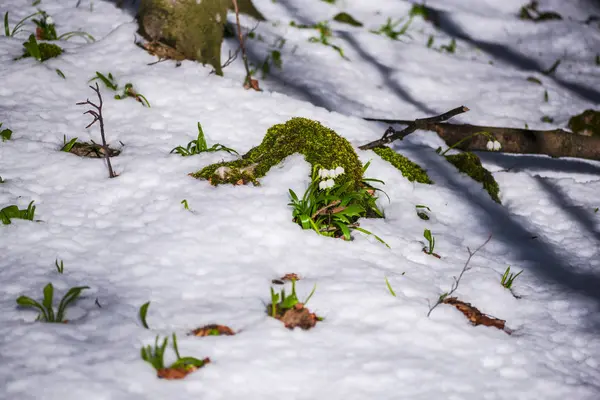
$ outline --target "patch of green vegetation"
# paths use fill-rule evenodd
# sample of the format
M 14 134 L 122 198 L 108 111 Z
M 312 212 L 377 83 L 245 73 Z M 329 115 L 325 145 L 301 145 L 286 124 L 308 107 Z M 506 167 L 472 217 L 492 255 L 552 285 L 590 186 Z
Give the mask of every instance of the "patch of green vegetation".
M 88 286 L 74 287 L 70 289 L 61 300 L 55 313 L 53 309 L 53 295 L 54 291 L 52 283 L 48 283 L 43 290 L 43 300 L 41 304 L 27 296 L 21 296 L 16 300 L 17 304 L 23 307 L 30 307 L 37 308 L 40 312 L 36 320 L 44 322 L 55 323 L 67 322 L 64 320 L 66 307 L 73 302 L 77 300 L 82 291 L 89 288 Z
M 338 184 L 342 185 L 349 181 L 354 189 L 359 190 L 362 179 L 362 165 L 351 144 L 345 139 L 332 130 L 313 120 L 298 117 L 291 119 L 284 124 L 278 124 L 269 128 L 261 144 L 253 148 L 237 160 L 212 164 L 192 174 L 194 178 L 207 179 L 214 185 L 226 183 L 234 184 L 240 181 L 258 183 L 257 178 L 263 177 L 273 167 L 292 154 L 301 153 L 313 169 L 317 166 L 327 169 L 333 169 L 339 166 L 344 168 L 345 173 L 339 179 Z
M 501 204 L 499 197 L 499 186 L 491 173 L 483 167 L 478 156 L 469 152 L 465 152 L 458 154 L 445 156 L 447 160 L 451 163 L 461 172 L 465 173 L 473 179 L 483 184 L 483 187 L 494 201 Z
M 0 138 L 3 142 L 9 140 L 11 138 L 13 131 L 7 128 L 6 129 L 0 130 Z M 3 123 L 0 122 L 0 128 L 2 127 Z
M 433 183 L 428 176 L 425 170 L 423 169 L 417 164 L 386 146 L 375 148 L 372 150 L 383 159 L 391 164 L 400 171 L 405 178 L 414 183 L 414 181 L 425 184 L 431 184 Z
M 553 20 L 562 20 L 562 16 L 556 12 L 550 11 L 539 11 L 538 7 L 540 3 L 536 0 L 532 0 L 526 5 L 522 6 L 519 14 L 519 18 L 523 20 L 530 20 L 535 22 L 539 22 Z
M 357 20 L 349 14 L 345 12 L 341 12 L 339 13 L 333 17 L 333 21 L 334 20 L 338 22 L 348 24 L 352 26 L 358 27 L 362 27 L 364 25 L 359 21 Z
M 8 206 L 0 210 L 0 221 L 5 225 L 11 224 L 11 219 L 21 219 L 33 221 L 35 213 L 36 206 L 33 205 L 34 201 L 31 201 L 26 209 L 20 210 L 17 205 Z
M 55 44 L 47 43 L 38 43 L 34 35 L 32 33 L 27 40 L 23 45 L 25 49 L 24 54 L 20 58 L 34 57 L 37 60 L 43 62 L 51 58 L 61 55 L 63 51 L 61 47 Z
M 600 111 L 589 109 L 582 113 L 574 116 L 569 119 L 568 126 L 570 130 L 577 134 L 581 134 L 591 136 L 600 136 Z

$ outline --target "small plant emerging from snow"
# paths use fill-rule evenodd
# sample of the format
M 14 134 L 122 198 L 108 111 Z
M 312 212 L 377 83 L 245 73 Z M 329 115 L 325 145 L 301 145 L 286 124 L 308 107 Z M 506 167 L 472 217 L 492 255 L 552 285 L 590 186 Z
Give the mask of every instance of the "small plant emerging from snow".
M 63 260 L 60 261 L 60 265 L 57 258 L 55 261 L 55 266 L 59 274 L 63 274 L 64 272 L 64 264 Z
M 401 24 L 403 20 L 401 19 L 393 23 L 391 18 L 387 18 L 387 22 L 383 25 L 377 30 L 371 30 L 371 34 L 372 33 L 380 35 L 382 34 L 388 37 L 393 40 L 399 40 L 399 37 L 405 35 L 413 20 L 411 15 L 408 20 L 401 26 L 399 30 L 395 30 L 397 26 Z
M 516 274 L 511 273 L 510 270 L 510 266 L 508 266 L 503 275 L 501 279 L 501 285 L 505 288 L 510 290 L 511 289 L 513 284 L 516 279 L 523 271 L 523 270 L 519 272 Z
M 129 97 L 133 98 L 139 102 L 144 106 L 150 108 L 150 105 L 146 97 L 136 91 L 133 87 L 133 83 L 126 83 L 121 94 L 117 94 L 113 97 L 118 100 L 127 99 L 125 98 Z M 99 80 L 103 82 L 107 88 L 113 91 L 118 91 L 119 86 L 111 72 L 107 76 L 97 71 L 95 77 L 91 78 L 88 82 L 95 80 Z
M 37 308 L 40 312 L 36 320 L 44 322 L 55 323 L 68 322 L 64 320 L 66 307 L 77 299 L 80 295 L 82 291 L 89 288 L 88 286 L 72 287 L 65 295 L 60 302 L 56 314 L 53 309 L 53 295 L 54 291 L 52 283 L 48 283 L 43 290 L 43 300 L 41 304 L 27 296 L 20 296 L 16 301 L 18 305 L 25 307 L 32 307 Z
M 430 218 L 429 216 L 424 210 L 431 212 L 431 210 L 428 206 L 424 205 L 416 205 L 417 213 L 418 216 L 423 220 L 429 220 Z
M 150 301 L 148 301 L 141 306 L 139 310 L 139 317 L 141 322 L 144 327 L 144 328 L 149 329 L 149 327 L 146 320 L 147 313 L 150 303 Z
M 184 207 L 185 210 L 190 210 L 188 202 L 185 198 L 184 200 L 181 201 L 181 203 Z
M 449 151 L 457 147 L 464 142 L 478 135 L 484 136 L 488 138 L 488 143 L 487 141 L 486 147 L 488 151 L 499 151 L 502 147 L 500 142 L 490 133 L 486 131 L 480 131 L 482 132 L 477 132 L 462 139 L 457 142 L 442 152 L 441 151 L 441 147 L 437 147 L 436 152 L 442 156 L 443 156 Z
M 67 40 L 73 37 L 78 36 L 85 38 L 89 42 L 94 42 L 95 40 L 93 36 L 85 32 L 79 31 L 73 31 L 65 33 L 61 35 L 57 35 L 55 24 L 52 18 L 44 11 L 40 11 L 41 17 L 40 19 L 33 19 L 33 22 L 37 25 L 36 32 L 36 38 L 40 40 L 46 40 L 50 41 L 55 40 Z
M 33 205 L 34 201 L 31 201 L 26 209 L 20 210 L 17 205 L 8 206 L 0 210 L 0 221 L 6 225 L 11 224 L 11 219 L 21 219 L 33 221 L 35 213 L 36 206 Z
M 338 52 L 343 59 L 349 60 L 344 54 L 343 49 L 339 46 L 333 44 L 328 40 L 332 37 L 332 33 L 327 21 L 320 22 L 312 25 L 300 25 L 292 21 L 289 25 L 301 29 L 316 29 L 319 33 L 319 37 L 311 37 L 307 40 L 312 43 L 320 43 L 324 45 L 332 48 Z
M 210 152 L 225 151 L 231 154 L 238 154 L 238 152 L 221 144 L 214 144 L 212 147 L 208 148 L 203 130 L 200 122 L 197 123 L 198 129 L 198 135 L 196 139 L 189 142 L 185 148 L 183 146 L 179 146 L 173 149 L 172 149 L 170 153 L 176 153 L 182 156 L 190 156 L 199 154 L 205 152 Z
M 390 283 L 387 277 L 385 277 L 385 279 L 386 285 L 388 290 L 392 296 L 397 297 L 397 296 Z
M 26 42 L 22 43 L 25 49 L 23 54 L 20 58 L 32 57 L 41 62 L 43 62 L 51 58 L 59 56 L 63 52 L 62 48 L 57 45 L 48 43 L 38 43 L 35 36 L 31 34 Z
M 94 124 L 94 123 L 99 122 L 102 141 L 102 146 L 104 150 L 105 154 L 105 158 L 109 172 L 109 177 L 113 178 L 117 176 L 114 172 L 110 160 L 110 151 L 106 142 L 105 134 L 104 129 L 104 122 L 102 112 L 102 108 L 103 104 L 101 95 L 99 89 L 98 85 L 96 82 L 95 87 L 89 86 L 97 95 L 99 100 L 99 104 L 94 104 L 88 99 L 84 102 L 75 103 L 78 105 L 89 105 L 93 108 L 83 113 L 85 114 L 89 114 L 94 117 L 93 121 L 85 127 L 88 128 Z
M 291 202 L 287 204 L 293 208 L 292 214 L 294 222 L 298 223 L 303 229 L 312 229 L 320 235 L 332 237 L 342 237 L 346 240 L 351 240 L 351 230 L 356 230 L 374 237 L 379 241 L 389 247 L 381 238 L 364 229 L 359 227 L 358 219 L 372 213 L 378 216 L 383 216 L 377 207 L 373 195 L 376 189 L 367 186 L 357 191 L 351 189 L 351 181 L 341 185 L 337 185 L 334 180 L 345 172 L 342 167 L 337 167 L 330 170 L 314 166 L 311 181 L 301 200 L 293 190 L 289 189 Z
M 296 293 L 295 286 L 296 280 L 292 278 L 292 290 L 291 294 L 286 296 L 285 289 L 282 289 L 280 293 L 276 293 L 271 287 L 271 300 L 270 311 L 269 316 L 274 317 L 280 314 L 286 310 L 294 308 L 300 302 L 298 298 Z M 306 305 L 316 290 L 316 283 L 311 292 L 302 304 L 304 306 Z
M 66 152 L 70 152 L 77 142 L 78 138 L 77 137 L 73 138 L 67 142 L 66 137 L 66 135 L 63 135 L 63 146 L 61 149 L 61 151 Z
M 12 130 L 11 130 L 7 128 L 6 129 L 0 130 L 0 139 L 4 142 L 11 139 L 12 134 Z M 3 123 L 0 122 L 0 128 L 1 128 Z
M 164 356 L 168 341 L 168 337 L 165 337 L 161 345 L 159 347 L 159 336 L 156 337 L 154 348 L 149 345 L 141 348 L 141 358 L 153 366 L 160 378 L 171 379 L 182 379 L 188 374 L 202 367 L 211 361 L 207 358 L 202 360 L 192 357 L 181 357 L 178 349 L 176 336 L 173 332 L 172 336 L 173 344 L 173 349 L 178 359 L 168 367 L 165 367 Z
M 435 254 L 433 253 L 435 245 L 435 237 L 434 237 L 429 229 L 425 229 L 423 235 L 425 239 L 426 239 L 428 243 L 428 247 L 423 247 L 423 251 L 430 255 L 431 255 Z

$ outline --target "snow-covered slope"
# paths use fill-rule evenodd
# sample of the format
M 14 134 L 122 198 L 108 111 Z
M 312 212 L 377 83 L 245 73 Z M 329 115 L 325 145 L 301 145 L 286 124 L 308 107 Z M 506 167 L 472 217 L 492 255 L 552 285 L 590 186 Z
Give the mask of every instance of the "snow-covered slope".
M 241 59 L 226 68 L 224 78 L 193 62 L 159 62 L 133 43 L 137 26 L 131 15 L 104 1 L 83 2 L 42 0 L 38 5 L 52 16 L 60 32 L 82 29 L 98 39 L 93 44 L 77 39 L 60 43 L 66 53 L 41 64 L 31 58 L 15 61 L 35 26 L 29 21 L 15 38 L 0 36 L 0 123 L 13 131 L 12 139 L 0 144 L 0 208 L 35 201 L 37 223 L 16 219 L 0 228 L 0 396 L 1 400 L 49 399 L 364 399 L 598 399 L 600 395 L 600 211 L 600 163 L 538 156 L 480 155 L 500 185 L 502 206 L 494 203 L 478 184 L 461 174 L 433 151 L 444 143 L 432 132 L 418 131 L 393 147 L 426 168 L 435 185 L 413 184 L 371 151 L 357 151 L 363 163 L 372 160 L 367 175 L 385 181 L 384 220 L 361 220 L 361 226 L 383 238 L 392 249 L 358 233 L 351 242 L 321 237 L 291 222 L 288 188 L 302 194 L 308 183 L 310 167 L 300 155 L 291 156 L 261 180 L 261 186 L 214 186 L 187 175 L 211 163 L 236 158 L 222 151 L 183 158 L 169 151 L 196 138 L 196 122 L 201 122 L 209 144 L 222 143 L 242 153 L 259 144 L 268 128 L 298 115 L 317 120 L 358 146 L 381 137 L 387 125 L 363 121 L 362 116 L 410 119 L 433 115 L 464 104 L 472 110 L 454 120 L 476 124 L 540 128 L 563 127 L 570 116 L 600 104 L 600 67 L 593 62 L 600 49 L 599 24 L 577 22 L 600 12 L 584 2 L 541 1 L 540 8 L 560 12 L 573 19 L 537 23 L 517 19 L 521 1 L 427 1 L 440 12 L 443 23 L 437 28 L 417 17 L 399 42 L 374 33 L 388 19 L 405 19 L 412 6 L 409 2 L 338 0 L 334 6 L 320 0 L 253 0 L 270 21 L 259 24 L 249 45 L 250 59 L 258 68 L 273 49 L 281 52 L 282 69 L 272 65 L 267 76 L 258 75 L 263 92 L 244 91 Z M 132 99 L 116 100 L 102 88 L 108 142 L 123 151 L 112 163 L 119 177 L 108 180 L 105 163 L 60 151 L 64 137 L 101 142 L 98 127 L 84 128 L 92 119 L 77 102 L 96 99 L 87 82 L 97 72 L 112 73 L 121 85 L 130 82 L 152 105 L 148 109 Z M 308 308 L 325 318 L 311 331 L 290 330 L 264 313 L 272 280 L 292 271 L 304 278 L 297 283 L 301 300 L 318 284 Z M 152 367 L 140 358 L 139 348 L 177 332 L 181 355 L 212 359 L 211 364 L 178 382 L 158 380 Z M 40 300 L 46 283 L 52 282 L 60 298 L 72 286 L 91 286 L 67 312 L 68 324 L 35 323 L 36 312 L 16 307 L 15 299 L 22 294 Z M 490 315 L 506 320 L 512 335 L 491 327 L 473 327 L 457 309 L 443 304 L 427 318 L 428 305 L 449 289 L 468 257 L 491 234 L 493 239 L 474 257 L 455 295 Z M 290 27 L 289 21 L 307 24 L 327 20 L 344 10 L 365 24 L 362 28 L 332 22 L 334 44 L 342 48 L 348 61 L 332 48 L 306 40 L 317 31 Z M 36 10 L 29 0 L 2 1 L 0 13 L 9 12 L 10 26 Z M 200 338 L 186 335 L 190 330 L 209 323 L 226 324 L 238 335 Z M 514 283 L 516 297 L 500 285 L 501 276 L 509 264 L 514 272 L 525 270 Z M 439 260 L 422 252 L 424 228 L 432 230 Z M 138 308 L 150 300 L 147 331 L 137 319 Z M 419 220 L 414 208 L 421 203 L 432 209 L 430 221 Z M 542 75 L 558 58 L 563 60 L 553 76 Z M 223 58 L 236 49 L 235 39 L 223 45 Z M 438 51 L 455 37 L 455 53 Z M 64 275 L 56 273 L 55 259 L 64 260 Z M 553 125 L 539 121 L 545 114 L 555 119 Z M 526 81 L 530 75 L 542 80 L 542 86 Z M 387 292 L 387 276 L 398 297 Z M 243 17 L 244 25 L 251 29 L 256 22 Z

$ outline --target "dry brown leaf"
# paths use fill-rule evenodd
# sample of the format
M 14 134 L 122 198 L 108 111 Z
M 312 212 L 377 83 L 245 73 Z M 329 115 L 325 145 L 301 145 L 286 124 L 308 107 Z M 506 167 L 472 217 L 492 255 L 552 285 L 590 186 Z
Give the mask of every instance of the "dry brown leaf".
M 498 319 L 484 314 L 480 312 L 477 308 L 468 303 L 463 302 L 459 300 L 455 297 L 451 297 L 444 299 L 443 303 L 451 305 L 455 307 L 464 314 L 471 323 L 476 326 L 481 325 L 495 327 L 498 329 L 503 330 L 510 334 L 509 330 L 505 329 L 505 320 Z
M 219 335 L 235 335 L 235 333 L 230 327 L 223 325 L 211 324 L 198 328 L 191 332 L 194 336 L 204 337 L 205 336 L 210 336 L 211 331 L 216 329 L 219 333 Z

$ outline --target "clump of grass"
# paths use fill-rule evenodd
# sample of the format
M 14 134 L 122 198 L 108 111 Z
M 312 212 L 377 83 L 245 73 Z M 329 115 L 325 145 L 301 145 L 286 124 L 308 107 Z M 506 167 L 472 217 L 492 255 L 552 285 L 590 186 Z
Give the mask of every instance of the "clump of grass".
M 319 37 L 311 37 L 307 40 L 312 43 L 320 43 L 333 49 L 337 51 L 340 56 L 348 61 L 348 58 L 344 55 L 344 51 L 341 47 L 334 44 L 329 41 L 332 36 L 331 30 L 327 21 L 323 21 L 312 25 L 300 25 L 292 21 L 289 25 L 301 29 L 315 29 L 319 32 Z
M 510 270 L 510 266 L 508 266 L 503 275 L 501 279 L 501 285 L 505 288 L 510 290 L 511 289 L 513 284 L 516 279 L 523 271 L 523 270 L 519 272 L 516 274 L 511 273 Z
M 93 36 L 88 33 L 81 31 L 73 31 L 58 35 L 56 29 L 53 19 L 44 11 L 41 11 L 37 14 L 41 14 L 41 19 L 33 19 L 33 21 L 37 27 L 36 32 L 36 38 L 40 40 L 46 40 L 50 41 L 57 40 L 67 40 L 73 37 L 79 36 L 85 38 L 89 42 L 94 42 L 95 40 Z
M 173 149 L 172 149 L 170 153 L 176 153 L 182 156 L 190 156 L 199 154 L 205 152 L 210 152 L 225 151 L 231 154 L 238 154 L 238 152 L 219 143 L 215 144 L 209 148 L 208 147 L 206 142 L 204 133 L 200 122 L 197 123 L 198 131 L 198 135 L 196 139 L 191 141 L 187 144 L 187 147 L 179 146 Z
M 61 149 L 61 151 L 66 152 L 70 152 L 77 142 L 78 138 L 77 137 L 70 139 L 67 143 L 66 136 L 67 135 L 63 135 L 63 146 Z
M 378 30 L 371 30 L 371 32 L 380 35 L 384 35 L 388 37 L 393 40 L 399 40 L 399 37 L 405 35 L 413 20 L 412 15 L 396 32 L 395 28 L 402 23 L 403 19 L 401 19 L 395 22 L 392 22 L 392 19 L 388 17 L 386 24 L 382 25 Z
M 295 284 L 296 280 L 292 278 L 292 291 L 290 295 L 286 295 L 284 287 L 280 293 L 276 293 L 271 286 L 271 305 L 270 309 L 269 316 L 274 317 L 281 314 L 287 310 L 295 307 L 300 302 L 304 307 L 313 295 L 316 290 L 316 283 L 311 292 L 302 304 L 298 299 L 295 288 Z
M 5 36 L 9 37 L 13 37 L 20 32 L 21 32 L 24 25 L 27 20 L 41 13 L 41 11 L 37 12 L 29 15 L 20 20 L 11 31 L 10 26 L 8 20 L 9 12 L 6 12 L 4 16 L 4 30 Z
M 150 345 L 141 348 L 141 358 L 150 364 L 157 372 L 159 377 L 163 377 L 169 379 L 173 379 L 182 378 L 189 373 L 195 371 L 211 361 L 207 358 L 202 360 L 192 357 L 181 357 L 178 349 L 176 336 L 173 332 L 172 336 L 173 344 L 173 349 L 178 359 L 168 367 L 165 366 L 164 357 L 168 341 L 168 337 L 165 337 L 161 345 L 159 347 L 159 336 L 156 337 L 154 348 Z M 168 372 L 180 372 L 179 376 Z
M 31 34 L 26 42 L 22 44 L 25 49 L 23 54 L 20 58 L 32 57 L 41 62 L 43 62 L 51 58 L 61 55 L 63 51 L 62 48 L 57 45 L 49 43 L 38 43 L 35 36 Z
M 43 290 L 43 297 L 42 304 L 26 296 L 20 296 L 16 301 L 18 305 L 25 307 L 33 307 L 41 311 L 36 320 L 37 321 L 55 323 L 68 322 L 64 319 L 65 315 L 66 307 L 73 302 L 77 300 L 83 290 L 90 288 L 88 286 L 72 287 L 65 295 L 60 302 L 57 311 L 54 313 L 53 304 L 53 297 L 54 291 L 52 283 L 48 283 Z
M 351 240 L 351 231 L 355 230 L 372 236 L 382 243 L 389 247 L 383 240 L 369 231 L 359 226 L 358 218 L 368 216 L 383 217 L 383 214 L 376 205 L 377 198 L 373 195 L 377 189 L 367 184 L 371 181 L 384 182 L 377 180 L 363 178 L 362 187 L 358 190 L 353 189 L 350 181 L 343 184 L 336 184 L 335 179 L 339 176 L 344 174 L 344 168 L 340 167 L 330 170 L 314 166 L 311 181 L 301 200 L 293 190 L 289 190 L 291 201 L 288 205 L 293 207 L 292 214 L 294 222 L 298 223 L 303 229 L 311 229 L 321 235 L 332 237 L 341 237 L 347 240 Z M 370 166 L 368 162 L 363 169 L 363 173 Z
M 136 91 L 133 87 L 133 83 L 126 83 L 123 89 L 121 94 L 116 94 L 114 97 L 115 99 L 120 100 L 125 99 L 129 97 L 133 98 L 144 106 L 149 108 L 151 107 L 146 97 Z M 97 71 L 95 77 L 91 78 L 88 82 L 96 80 L 100 80 L 109 89 L 113 91 L 118 91 L 119 86 L 111 72 L 107 76 Z
M 33 221 L 35 213 L 36 206 L 33 205 L 34 201 L 31 201 L 26 209 L 21 210 L 15 205 L 8 206 L 0 210 L 0 221 L 6 225 L 11 224 L 11 219 L 21 219 Z

